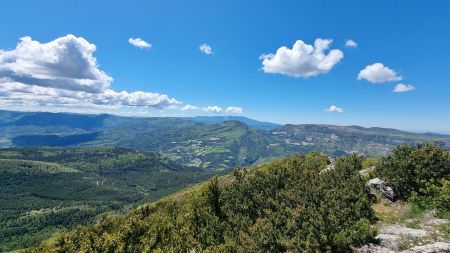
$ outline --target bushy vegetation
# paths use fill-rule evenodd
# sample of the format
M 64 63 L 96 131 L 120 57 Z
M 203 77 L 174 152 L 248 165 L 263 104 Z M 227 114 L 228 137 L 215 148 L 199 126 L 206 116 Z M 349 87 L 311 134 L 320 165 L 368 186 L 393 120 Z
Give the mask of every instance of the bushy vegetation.
M 191 184 L 206 180 L 212 174 L 202 172 L 198 169 L 181 166 L 174 163 L 155 153 L 140 152 L 124 148 L 31 148 L 27 149 L 6 149 L 0 150 L 0 252 L 38 245 L 57 231 L 69 229 L 92 222 L 96 216 L 104 212 L 128 210 L 140 203 L 154 200 L 178 190 Z
M 395 148 L 392 154 L 383 159 L 379 167 L 376 171 L 376 175 L 385 180 L 392 186 L 398 199 L 405 200 L 413 200 L 427 209 L 450 210 L 450 154 L 448 150 L 437 145 L 431 144 L 413 146 L 405 145 L 399 146 Z
M 372 239 L 376 232 L 372 225 L 376 219 L 371 208 L 371 198 L 364 181 L 358 173 L 361 168 L 361 160 L 355 156 L 337 159 L 335 169 L 326 169 L 328 158 L 315 152 L 306 156 L 297 156 L 275 161 L 261 166 L 248 169 L 237 168 L 231 175 L 213 179 L 208 182 L 192 187 L 152 204 L 141 207 L 125 216 L 106 216 L 96 224 L 85 227 L 80 227 L 69 233 L 60 235 L 35 251 L 41 252 L 331 252 L 348 252 L 353 247 Z

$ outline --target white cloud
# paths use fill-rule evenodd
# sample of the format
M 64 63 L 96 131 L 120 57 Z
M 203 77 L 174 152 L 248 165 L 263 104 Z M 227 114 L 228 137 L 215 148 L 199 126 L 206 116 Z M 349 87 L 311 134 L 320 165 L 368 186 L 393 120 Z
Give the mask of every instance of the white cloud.
M 211 46 L 205 43 L 203 45 L 202 43 L 199 47 L 199 50 L 205 54 L 207 55 L 211 55 L 213 54 L 213 50 L 212 50 Z
M 263 54 L 260 58 L 263 66 L 262 68 L 265 73 L 276 73 L 296 77 L 302 77 L 306 78 L 329 72 L 344 56 L 342 50 L 334 49 L 327 52 L 333 40 L 326 39 L 316 39 L 313 46 L 306 44 L 301 40 L 297 40 L 291 49 L 284 46 L 278 49 L 275 54 Z
M 164 108 L 173 105 L 179 104 L 180 102 L 163 94 L 139 91 L 131 92 L 123 91 L 119 92 L 109 89 L 101 93 L 91 93 L 80 91 L 74 91 L 31 85 L 27 85 L 19 83 L 0 83 L 0 97 L 6 101 L 13 101 L 16 103 L 21 101 L 30 102 L 34 102 L 41 105 L 56 104 L 67 104 L 88 106 L 93 105 L 120 106 L 142 106 L 156 108 Z
M 157 93 L 155 93 L 138 91 L 134 92 L 129 92 L 125 91 L 117 92 L 113 90 L 107 90 L 99 96 L 92 97 L 92 102 L 96 104 L 120 105 L 131 106 L 145 106 L 159 108 L 164 108 L 179 103 L 176 99 L 168 97 L 169 96 Z
M 147 48 L 151 48 L 152 46 L 151 44 L 145 41 L 140 38 L 129 38 L 128 42 L 132 45 L 142 49 Z
M 184 112 L 190 110 L 194 110 L 198 109 L 198 107 L 191 105 L 187 104 L 189 105 L 186 105 L 180 108 L 181 109 L 179 110 Z
M 81 37 L 76 37 L 71 34 L 46 43 L 41 43 L 33 40 L 29 37 L 22 38 L 15 49 L 8 51 L 0 51 L 0 99 L 3 105 L 30 105 L 37 106 L 48 105 L 90 107 L 138 106 L 156 108 L 164 108 L 181 103 L 175 99 L 163 94 L 140 91 L 130 92 L 126 91 L 116 92 L 111 87 L 112 78 L 100 70 L 93 55 L 96 47 Z
M 241 114 L 243 111 L 244 110 L 240 107 L 230 106 L 231 107 L 227 107 L 226 110 L 227 113 Z
M 224 109 L 218 106 L 208 106 L 201 109 L 206 112 L 220 114 L 223 110 Z
M 355 48 L 359 45 L 353 40 L 351 39 L 347 39 L 345 43 L 346 47 L 350 47 Z
M 416 89 L 416 87 L 412 85 L 406 84 L 398 84 L 394 87 L 396 88 L 392 91 L 398 93 L 411 91 Z
M 21 38 L 15 49 L 8 51 L 0 51 L 0 78 L 9 82 L 14 82 L 45 87 L 61 88 L 70 90 L 83 91 L 93 93 L 99 93 L 109 88 L 113 79 L 101 70 L 99 69 L 95 58 L 92 54 L 96 49 L 95 45 L 90 43 L 83 38 L 72 35 L 68 35 L 46 43 L 41 43 L 34 41 L 29 37 L 25 37 Z
M 373 63 L 375 64 L 368 65 L 362 70 L 359 72 L 358 76 L 358 80 L 366 79 L 368 81 L 372 83 L 381 83 L 393 81 L 397 81 L 402 80 L 402 76 L 398 75 L 395 71 L 385 66 L 381 63 Z
M 328 109 L 325 110 L 328 112 L 339 113 L 343 113 L 344 111 L 343 109 L 335 105 L 331 105 Z

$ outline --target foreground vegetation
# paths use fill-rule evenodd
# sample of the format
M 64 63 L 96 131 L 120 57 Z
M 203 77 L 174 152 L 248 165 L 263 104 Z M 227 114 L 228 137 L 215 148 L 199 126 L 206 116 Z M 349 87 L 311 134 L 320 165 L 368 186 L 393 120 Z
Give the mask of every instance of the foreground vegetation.
M 434 209 L 439 212 L 444 213 L 450 211 L 450 151 L 433 144 L 427 144 L 425 145 L 418 145 L 414 147 L 406 145 L 399 146 L 393 150 L 392 154 L 384 158 L 375 172 L 375 175 L 387 181 L 393 188 L 397 199 L 412 202 L 423 209 Z
M 361 168 L 361 160 L 355 156 L 338 159 L 334 169 L 326 170 L 328 158 L 317 153 L 312 153 L 306 156 L 297 156 L 276 161 L 249 169 L 236 169 L 232 175 L 214 179 L 152 204 L 141 207 L 125 216 L 105 216 L 97 224 L 79 228 L 69 233 L 60 235 L 44 244 L 38 251 L 43 252 L 284 252 L 288 251 L 297 252 L 324 252 L 328 251 L 347 252 L 353 247 L 363 244 L 375 236 L 376 231 L 372 225 L 377 220 L 370 206 L 372 201 L 363 179 L 358 172 Z
M 212 175 L 196 169 L 178 165 L 155 153 L 139 152 L 124 148 L 30 148 L 28 149 L 8 149 L 0 150 L 0 252 L 11 250 L 36 246 L 56 232 L 92 222 L 96 216 L 104 212 L 120 212 L 131 209 L 140 203 L 154 200 L 178 190 L 191 184 L 205 180 Z
M 121 148 L 79 149 L 14 149 L 0 150 L 0 168 L 2 188 L 2 226 L 1 233 L 3 250 L 36 245 L 53 234 L 51 238 L 29 252 L 349 252 L 362 245 L 375 242 L 374 237 L 387 226 L 398 225 L 409 228 L 424 228 L 428 235 L 420 238 L 401 238 L 396 247 L 403 250 L 415 245 L 439 241 L 450 241 L 450 198 L 450 152 L 434 144 L 413 146 L 398 146 L 388 157 L 366 159 L 353 155 L 339 158 L 332 164 L 327 156 L 317 152 L 295 156 L 245 168 L 237 167 L 232 174 L 215 178 L 136 209 L 123 216 L 110 212 L 144 201 L 151 201 L 190 183 L 205 179 L 210 175 L 193 168 L 179 166 L 156 154 L 139 152 Z M 384 200 L 379 193 L 370 192 L 366 184 L 372 177 L 379 177 L 395 190 L 395 201 Z M 72 229 L 68 233 L 60 229 Z

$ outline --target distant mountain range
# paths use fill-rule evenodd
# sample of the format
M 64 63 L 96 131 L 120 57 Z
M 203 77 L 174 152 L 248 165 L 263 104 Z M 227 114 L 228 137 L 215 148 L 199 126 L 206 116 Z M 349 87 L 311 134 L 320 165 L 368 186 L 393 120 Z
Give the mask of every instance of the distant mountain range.
M 332 156 L 337 156 L 355 152 L 363 155 L 374 156 L 386 155 L 397 144 L 412 144 L 430 141 L 438 143 L 443 146 L 450 146 L 450 136 L 430 133 L 423 134 L 383 128 L 366 128 L 358 126 L 341 126 L 312 124 L 294 125 L 281 125 L 253 120 L 243 117 L 226 116 L 181 118 L 169 117 L 155 117 L 145 118 L 125 117 L 103 114 L 96 115 L 63 113 L 0 111 L 0 147 L 61 146 L 82 147 L 105 146 L 117 146 L 128 147 L 140 150 L 162 152 L 172 160 L 184 165 L 198 167 L 208 170 L 226 169 L 241 165 L 247 165 L 281 156 L 318 150 Z
M 264 122 L 255 120 L 240 116 L 198 116 L 191 118 L 191 119 L 198 122 L 210 124 L 214 124 L 219 123 L 225 121 L 238 121 L 246 124 L 249 126 L 254 127 L 259 129 L 268 130 L 274 129 L 282 126 L 283 125 L 269 122 Z

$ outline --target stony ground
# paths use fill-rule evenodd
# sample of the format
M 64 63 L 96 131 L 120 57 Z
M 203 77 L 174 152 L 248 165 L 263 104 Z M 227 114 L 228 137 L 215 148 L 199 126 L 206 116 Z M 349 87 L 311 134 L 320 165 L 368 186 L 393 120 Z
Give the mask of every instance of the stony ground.
M 357 250 L 357 252 L 373 253 L 402 252 L 420 253 L 450 252 L 450 216 L 447 214 L 436 214 L 435 212 L 422 210 L 412 204 L 398 201 L 392 202 L 386 199 L 380 194 L 376 193 L 378 201 L 373 207 L 380 219 L 377 225 L 379 226 L 379 233 L 374 243 L 365 246 Z

